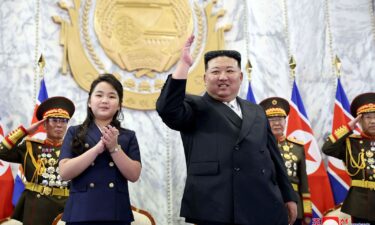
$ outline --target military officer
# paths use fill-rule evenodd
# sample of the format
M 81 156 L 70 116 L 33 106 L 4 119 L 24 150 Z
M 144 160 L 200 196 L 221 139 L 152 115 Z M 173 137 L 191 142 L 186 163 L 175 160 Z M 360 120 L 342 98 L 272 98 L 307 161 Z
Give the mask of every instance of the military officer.
M 341 159 L 347 167 L 347 171 L 352 180 L 350 189 L 343 203 L 342 211 L 352 216 L 352 222 L 375 225 L 375 137 L 375 92 L 361 94 L 353 100 L 350 109 L 352 114 L 355 119 L 335 130 L 328 138 L 323 147 L 323 152 L 328 155 Z M 361 124 L 362 132 L 359 134 L 354 134 L 353 131 L 357 123 Z
M 64 206 L 68 196 L 67 182 L 61 181 L 58 169 L 58 159 L 63 138 L 66 132 L 68 122 L 75 110 L 74 104 L 68 99 L 64 97 L 51 97 L 43 102 L 38 108 L 36 114 L 39 121 L 35 123 L 28 128 L 24 128 L 22 125 L 13 131 L 5 137 L 0 145 L 0 159 L 11 162 L 20 163 L 23 167 L 26 180 L 25 188 L 15 208 L 12 218 L 23 222 L 24 225 L 51 225 L 54 219 L 58 214 L 63 212 Z M 47 136 L 45 140 L 39 140 L 30 138 L 25 136 L 36 131 L 43 123 Z
M 264 109 L 270 124 L 271 130 L 278 142 L 278 146 L 286 167 L 289 179 L 298 197 L 298 213 L 296 222 L 293 224 L 310 224 L 312 213 L 312 209 L 308 184 L 305 159 L 304 144 L 294 138 L 285 137 L 284 133 L 286 122 L 286 118 L 289 114 L 290 108 L 288 101 L 279 97 L 271 97 L 262 101 L 260 104 Z

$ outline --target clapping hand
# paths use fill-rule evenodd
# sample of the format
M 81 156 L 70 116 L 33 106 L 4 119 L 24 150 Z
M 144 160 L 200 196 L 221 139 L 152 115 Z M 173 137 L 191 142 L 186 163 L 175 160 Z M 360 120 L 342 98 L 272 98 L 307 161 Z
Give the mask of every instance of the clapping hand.
M 110 125 L 107 126 L 102 128 L 102 135 L 101 139 L 103 142 L 106 148 L 110 151 L 117 147 L 118 145 L 118 138 L 119 132 L 116 127 L 114 127 Z

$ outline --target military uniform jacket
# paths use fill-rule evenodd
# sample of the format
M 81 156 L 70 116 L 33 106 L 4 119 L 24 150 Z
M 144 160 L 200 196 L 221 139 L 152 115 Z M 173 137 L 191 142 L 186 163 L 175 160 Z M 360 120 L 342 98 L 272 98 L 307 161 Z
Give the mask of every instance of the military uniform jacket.
M 111 157 L 109 151 L 104 151 L 102 154 L 98 155 L 94 162 L 82 173 L 71 180 L 70 195 L 64 211 L 62 220 L 68 222 L 101 221 L 117 221 L 130 222 L 134 220 L 131 208 L 128 190 L 128 183 L 116 166 Z M 118 142 L 122 149 L 131 159 L 141 161 L 138 143 L 134 131 L 123 129 L 119 130 Z M 71 126 L 68 130 L 63 143 L 60 159 L 69 158 L 73 158 L 77 156 L 72 151 L 72 141 L 78 129 L 78 126 Z M 84 148 L 89 149 L 96 145 L 99 142 L 102 135 L 98 127 L 93 122 L 89 127 Z
M 22 164 L 27 182 L 31 182 L 41 186 L 53 187 L 56 188 L 63 185 L 59 179 L 57 162 L 60 151 L 60 146 L 54 146 L 47 141 L 36 140 L 27 138 L 24 140 L 26 133 L 25 128 L 21 127 L 7 135 L 0 145 L 0 159 L 10 162 Z M 15 208 L 12 218 L 23 222 L 24 225 L 51 225 L 54 219 L 58 214 L 63 212 L 64 205 L 67 199 L 67 196 L 48 195 L 48 193 L 42 193 L 25 189 L 22 194 Z M 36 167 L 40 167 L 39 172 L 36 171 Z M 32 147 L 29 151 L 27 146 Z M 65 182 L 63 186 L 67 186 Z
M 284 165 L 263 109 L 259 106 L 237 98 L 242 111 L 243 120 L 226 105 L 210 97 L 207 93 L 203 96 L 185 96 L 186 80 L 175 80 L 170 76 L 163 88 L 157 103 L 157 110 L 162 119 L 170 128 L 180 131 L 184 147 L 187 169 L 187 177 L 181 207 L 181 216 L 190 221 L 202 220 L 249 225 L 262 225 L 287 224 L 287 212 L 284 203 L 292 200 L 296 201 L 296 197 L 286 174 Z
M 343 203 L 342 211 L 356 217 L 366 219 L 371 221 L 375 221 L 375 151 L 375 140 L 367 138 L 363 135 L 358 135 L 352 134 L 352 132 L 346 125 L 335 130 L 333 134 L 331 134 L 323 146 L 323 152 L 328 155 L 341 159 L 344 163 L 352 180 L 352 184 Z
M 298 214 L 297 218 L 301 219 L 305 217 L 312 217 L 312 211 L 311 200 L 308 184 L 308 178 L 306 170 L 306 165 L 304 148 L 303 143 L 298 141 L 293 138 L 287 138 L 283 137 L 278 143 L 281 155 L 284 160 L 288 175 L 289 179 L 298 198 L 297 207 L 298 205 Z

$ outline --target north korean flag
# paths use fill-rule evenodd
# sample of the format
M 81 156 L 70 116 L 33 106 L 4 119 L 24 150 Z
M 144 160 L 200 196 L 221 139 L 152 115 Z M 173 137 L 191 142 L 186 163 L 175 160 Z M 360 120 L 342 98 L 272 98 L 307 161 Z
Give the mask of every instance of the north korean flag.
M 327 174 L 322 160 L 322 156 L 306 113 L 303 102 L 295 81 L 293 84 L 292 97 L 290 103 L 290 111 L 288 119 L 286 135 L 289 137 L 293 137 L 305 143 L 304 147 L 306 158 L 306 168 L 308 176 L 309 187 L 311 195 L 313 214 L 313 218 L 322 218 L 323 213 L 334 206 L 331 188 Z
M 0 219 L 3 219 L 8 217 L 13 213 L 12 197 L 14 182 L 10 164 L 7 162 L 0 160 Z M 1 125 L 0 126 L 0 141 L 2 140 L 4 135 L 3 132 Z
M 328 168 L 327 168 L 330 181 L 334 198 L 335 204 L 337 205 L 343 202 L 350 186 L 351 180 L 349 176 L 346 171 L 345 166 L 341 160 L 330 156 L 328 158 Z M 334 108 L 332 127 L 332 133 L 341 126 L 348 123 L 349 121 L 353 119 L 352 115 L 350 113 L 350 107 L 349 102 L 346 95 L 341 83 L 340 78 L 338 78 L 337 83 L 337 87 Z

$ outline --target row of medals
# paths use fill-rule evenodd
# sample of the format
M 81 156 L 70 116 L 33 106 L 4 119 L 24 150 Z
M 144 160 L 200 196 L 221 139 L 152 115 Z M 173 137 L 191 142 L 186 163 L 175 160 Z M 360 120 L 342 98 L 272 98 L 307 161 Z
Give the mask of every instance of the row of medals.
M 373 142 L 370 142 L 370 148 L 369 150 L 361 149 L 362 152 L 365 152 L 365 154 L 367 158 L 365 158 L 366 164 L 367 165 L 366 167 L 367 171 L 370 171 L 369 178 L 369 180 L 375 180 L 375 145 L 375 141 L 371 141 Z M 363 144 L 363 142 L 361 139 L 360 144 Z
M 284 159 L 285 165 L 287 169 L 287 172 L 288 176 L 293 177 L 291 176 L 295 177 L 297 172 L 297 165 L 298 157 L 290 151 L 290 147 L 291 149 L 293 146 L 293 144 L 288 145 L 287 142 L 286 144 L 282 146 L 282 148 L 284 151 L 285 152 L 281 152 L 281 155 Z M 279 146 L 280 148 L 280 143 Z
M 62 181 L 59 172 L 59 168 L 57 165 L 57 159 L 53 157 L 51 153 L 55 151 L 55 148 L 42 147 L 42 153 L 38 155 L 38 156 L 42 163 L 41 172 L 40 172 L 43 179 L 42 180 L 41 184 L 45 186 L 54 187 L 65 187 L 68 185 L 67 181 Z

